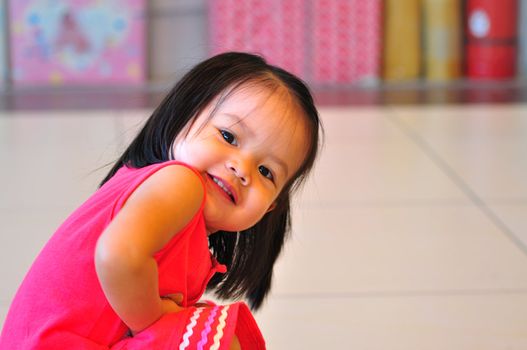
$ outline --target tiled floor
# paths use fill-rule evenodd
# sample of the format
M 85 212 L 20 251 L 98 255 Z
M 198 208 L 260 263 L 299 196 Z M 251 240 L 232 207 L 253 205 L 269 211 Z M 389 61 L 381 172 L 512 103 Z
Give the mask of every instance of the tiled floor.
M 294 205 L 294 233 L 277 268 L 273 293 L 257 317 L 270 349 L 389 349 L 414 350 L 431 349 L 466 350 L 527 349 L 527 104 L 490 105 L 322 107 L 321 112 L 326 130 L 326 144 L 314 175 Z M 94 190 L 106 169 L 97 169 L 113 160 L 147 114 L 147 110 L 104 110 L 96 111 L 0 112 L 0 184 L 0 321 L 4 316 L 13 294 L 38 251 L 59 223 Z

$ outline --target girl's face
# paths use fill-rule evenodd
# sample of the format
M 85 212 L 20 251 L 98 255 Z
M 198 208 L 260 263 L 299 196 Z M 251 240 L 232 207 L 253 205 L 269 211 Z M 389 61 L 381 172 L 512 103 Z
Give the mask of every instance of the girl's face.
M 183 131 L 174 143 L 173 152 L 175 159 L 195 167 L 202 175 L 205 181 L 207 194 L 204 210 L 205 223 L 209 234 L 218 231 L 239 231 L 247 229 L 256 224 L 268 211 L 273 209 L 275 201 L 284 186 L 300 167 L 307 152 L 307 126 L 301 111 L 282 88 L 271 94 L 264 88 L 257 86 L 246 86 L 235 91 L 219 105 L 212 118 L 208 119 L 216 103 L 214 102 L 198 115 L 187 134 Z

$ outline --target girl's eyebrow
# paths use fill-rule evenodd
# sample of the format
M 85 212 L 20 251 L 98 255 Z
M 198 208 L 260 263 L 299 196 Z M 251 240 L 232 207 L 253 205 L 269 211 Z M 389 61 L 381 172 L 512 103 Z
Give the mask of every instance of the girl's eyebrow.
M 228 117 L 234 121 L 233 124 L 233 125 L 238 124 L 243 128 L 245 132 L 247 132 L 250 136 L 254 136 L 254 132 L 249 128 L 242 118 L 237 115 L 229 113 L 224 113 L 224 115 Z

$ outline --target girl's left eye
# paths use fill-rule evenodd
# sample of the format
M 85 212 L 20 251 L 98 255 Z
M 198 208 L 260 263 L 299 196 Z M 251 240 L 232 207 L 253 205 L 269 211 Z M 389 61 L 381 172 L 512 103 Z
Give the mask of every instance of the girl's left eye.
M 232 145 L 237 145 L 237 141 L 235 136 L 231 133 L 228 131 L 224 130 L 220 130 L 220 132 L 224 140 L 228 143 Z
M 258 170 L 263 176 L 273 181 L 274 181 L 274 177 L 272 173 L 269 169 L 264 166 L 259 166 Z

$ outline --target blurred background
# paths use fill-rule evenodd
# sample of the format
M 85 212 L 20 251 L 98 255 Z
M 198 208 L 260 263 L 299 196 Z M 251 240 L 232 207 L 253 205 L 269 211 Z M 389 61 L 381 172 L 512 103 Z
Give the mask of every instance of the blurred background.
M 100 99 L 98 105 L 104 108 L 104 103 L 126 107 L 149 107 L 193 65 L 211 55 L 228 50 L 248 51 L 263 54 L 271 63 L 284 67 L 306 80 L 316 91 L 323 104 L 373 104 L 381 103 L 458 102 L 513 101 L 525 98 L 524 89 L 527 73 L 527 24 L 524 0 L 485 1 L 449 0 L 216 0 L 22 0 L 16 1 L 2 0 L 0 7 L 2 35 L 0 42 L 0 74 L 3 91 L 0 106 L 7 108 L 94 108 L 92 101 L 83 98 L 91 94 Z M 69 98 L 65 101 L 50 101 L 49 95 L 60 97 L 66 93 Z
M 18 286 L 33 260 L 59 224 L 95 190 L 111 164 L 132 138 L 170 87 L 195 64 L 214 54 L 232 50 L 254 52 L 302 77 L 312 88 L 326 132 L 325 144 L 313 175 L 294 203 L 293 234 L 276 269 L 273 292 L 257 318 L 270 349 L 527 349 L 527 0 L 62 0 L 3 0 L 0 4 L 0 278 L 0 327 Z

